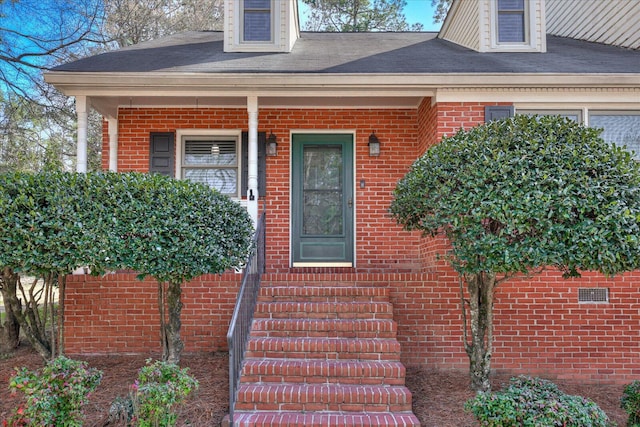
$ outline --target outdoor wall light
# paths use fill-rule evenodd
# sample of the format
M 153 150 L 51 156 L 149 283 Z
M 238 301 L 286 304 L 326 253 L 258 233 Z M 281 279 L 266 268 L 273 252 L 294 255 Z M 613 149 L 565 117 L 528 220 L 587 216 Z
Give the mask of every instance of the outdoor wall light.
M 275 135 L 271 132 L 268 138 L 267 139 L 267 148 L 266 152 L 267 156 L 277 156 L 277 140 Z
M 380 142 L 376 135 L 375 134 L 375 130 L 369 137 L 369 141 L 368 143 L 370 156 L 376 156 L 376 157 L 380 155 Z

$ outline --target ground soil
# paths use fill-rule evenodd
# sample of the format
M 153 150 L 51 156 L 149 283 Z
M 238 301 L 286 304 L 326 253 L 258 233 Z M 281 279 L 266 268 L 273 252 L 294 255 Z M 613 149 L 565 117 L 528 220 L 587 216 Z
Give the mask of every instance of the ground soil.
M 412 391 L 414 411 L 424 427 L 462 427 L 478 425 L 472 416 L 463 411 L 463 403 L 473 396 L 466 373 L 416 368 L 409 367 L 407 371 L 406 385 Z M 228 411 L 228 356 L 225 352 L 216 354 L 184 355 L 181 361 L 183 367 L 189 367 L 192 374 L 198 379 L 200 386 L 197 392 L 180 411 L 178 426 L 219 426 L 222 419 Z M 117 396 L 126 396 L 129 386 L 137 376 L 137 370 L 144 365 L 146 359 L 157 355 L 132 356 L 128 355 L 86 356 L 76 358 L 88 361 L 89 366 L 97 368 L 104 372 L 102 383 L 91 396 L 89 405 L 84 409 L 87 426 L 115 426 L 124 424 L 110 423 L 108 419 L 109 406 Z M 23 346 L 10 355 L 0 357 L 0 420 L 5 419 L 21 400 L 21 396 L 11 396 L 8 389 L 9 378 L 14 374 L 14 367 L 24 367 L 36 369 L 42 366 L 42 359 L 27 346 Z M 626 414 L 619 407 L 623 386 L 585 384 L 555 381 L 564 392 L 575 395 L 582 395 L 595 401 L 619 427 L 625 426 Z M 493 379 L 493 388 L 498 389 L 509 380 L 507 375 L 496 375 Z

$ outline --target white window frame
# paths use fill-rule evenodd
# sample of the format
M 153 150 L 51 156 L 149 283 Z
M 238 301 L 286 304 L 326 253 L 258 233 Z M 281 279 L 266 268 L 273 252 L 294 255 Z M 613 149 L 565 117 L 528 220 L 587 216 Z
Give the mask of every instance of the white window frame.
M 270 35 L 269 40 L 245 40 L 244 38 L 245 22 L 244 17 L 245 19 L 245 0 L 239 0 L 239 18 L 237 22 L 239 23 L 239 36 L 241 44 L 247 44 L 270 45 L 274 44 L 275 38 L 274 36 L 275 32 L 275 4 L 274 0 L 269 1 L 270 5 L 269 9 L 270 25 Z
M 234 199 L 241 199 L 242 177 L 242 130 L 200 129 L 178 129 L 176 132 L 176 153 L 175 176 L 181 180 L 187 178 L 183 178 L 183 168 L 188 166 L 183 164 L 184 160 L 184 142 L 185 138 L 193 137 L 214 138 L 231 138 L 235 139 L 236 143 L 237 163 L 235 168 L 237 171 L 237 193 L 229 196 Z
M 271 51 L 273 48 L 276 52 L 281 50 L 281 24 L 281 15 L 284 1 L 280 0 L 271 0 L 271 40 L 267 41 L 244 41 L 244 0 L 237 0 L 237 5 L 234 9 L 233 17 L 233 21 L 237 24 L 233 31 L 233 46 L 231 46 L 229 51 L 256 52 L 263 52 L 267 50 Z
M 524 26 L 523 30 L 525 38 L 524 42 L 500 42 L 499 37 L 498 0 L 490 0 L 490 14 L 491 18 L 490 33 L 490 44 L 491 50 L 498 51 L 537 51 L 537 39 L 535 31 L 536 27 L 536 13 L 534 1 L 528 0 L 524 0 Z

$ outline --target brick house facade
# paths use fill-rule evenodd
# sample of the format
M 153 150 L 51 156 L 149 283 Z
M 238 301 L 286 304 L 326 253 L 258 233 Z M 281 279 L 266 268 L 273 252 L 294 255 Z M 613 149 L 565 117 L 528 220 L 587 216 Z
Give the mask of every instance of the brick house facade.
M 388 288 L 404 364 L 466 370 L 468 363 L 462 341 L 458 275 L 437 255 L 446 252 L 447 242 L 403 231 L 388 214 L 393 190 L 415 159 L 446 135 L 484 123 L 491 107 L 506 107 L 527 113 L 533 111 L 572 114 L 582 121 L 598 117 L 640 117 L 640 53 L 636 50 L 547 36 L 545 43 L 532 53 L 533 41 L 518 52 L 487 53 L 456 41 L 456 13 L 462 20 L 464 2 L 456 2 L 439 37 L 420 34 L 317 35 L 301 33 L 291 52 L 260 56 L 237 47 L 223 53 L 220 45 L 213 58 L 194 59 L 203 53 L 193 52 L 194 69 L 181 55 L 171 64 L 174 48 L 190 53 L 190 37 L 212 48 L 222 43 L 222 35 L 192 34 L 79 61 L 49 72 L 48 80 L 79 102 L 79 116 L 91 105 L 105 116 L 102 164 L 106 170 L 149 172 L 151 163 L 150 136 L 155 133 L 170 134 L 176 143 L 173 176 L 181 179 L 187 164 L 179 164 L 186 135 L 226 130 L 273 133 L 277 140 L 277 155 L 265 157 L 266 186 L 260 193 L 254 209 L 266 212 L 266 271 L 262 283 L 273 284 L 292 282 L 316 283 L 339 282 Z M 609 279 L 589 272 L 580 279 L 563 280 L 559 272 L 549 270 L 535 277 L 516 279 L 501 284 L 496 294 L 493 369 L 597 382 L 627 382 L 640 377 L 640 271 Z M 294 259 L 294 195 L 295 135 L 341 134 L 351 136 L 353 187 L 353 231 L 352 258 L 346 263 L 297 263 Z M 134 274 L 118 273 L 99 278 L 73 275 L 67 286 L 65 337 L 68 353 L 141 353 L 158 347 L 159 333 L 154 281 L 137 281 Z M 205 276 L 185 285 L 182 334 L 187 352 L 226 351 L 225 335 L 239 286 L 240 274 L 229 272 L 219 276 Z M 349 43 L 357 47 L 342 64 L 320 64 L 316 70 L 303 69 Z M 579 302 L 580 293 L 594 289 L 606 290 L 607 296 L 603 302 Z M 368 140 L 373 133 L 382 144 L 379 156 L 370 155 Z M 161 53 L 167 64 L 156 66 L 151 59 Z M 296 62 L 305 49 L 313 49 L 306 61 Z M 227 66 L 225 53 L 242 63 Z M 379 49 L 385 50 L 363 55 L 361 49 Z M 240 202 L 250 204 L 246 193 L 239 195 Z M 534 9 L 542 0 L 526 0 Z

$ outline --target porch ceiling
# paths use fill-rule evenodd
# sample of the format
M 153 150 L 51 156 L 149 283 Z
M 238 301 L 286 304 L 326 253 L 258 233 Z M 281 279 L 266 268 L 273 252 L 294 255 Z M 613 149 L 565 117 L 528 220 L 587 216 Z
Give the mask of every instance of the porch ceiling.
M 155 96 L 149 95 L 123 96 L 90 96 L 91 106 L 104 116 L 116 118 L 118 107 L 168 107 L 199 108 L 207 107 L 234 108 L 247 108 L 247 96 L 195 96 L 191 95 L 173 96 Z M 276 96 L 259 97 L 259 109 L 282 108 L 417 108 L 424 96 L 389 96 L 385 97 L 375 96 L 300 96 L 293 97 Z M 428 96 L 434 94 L 424 93 Z

